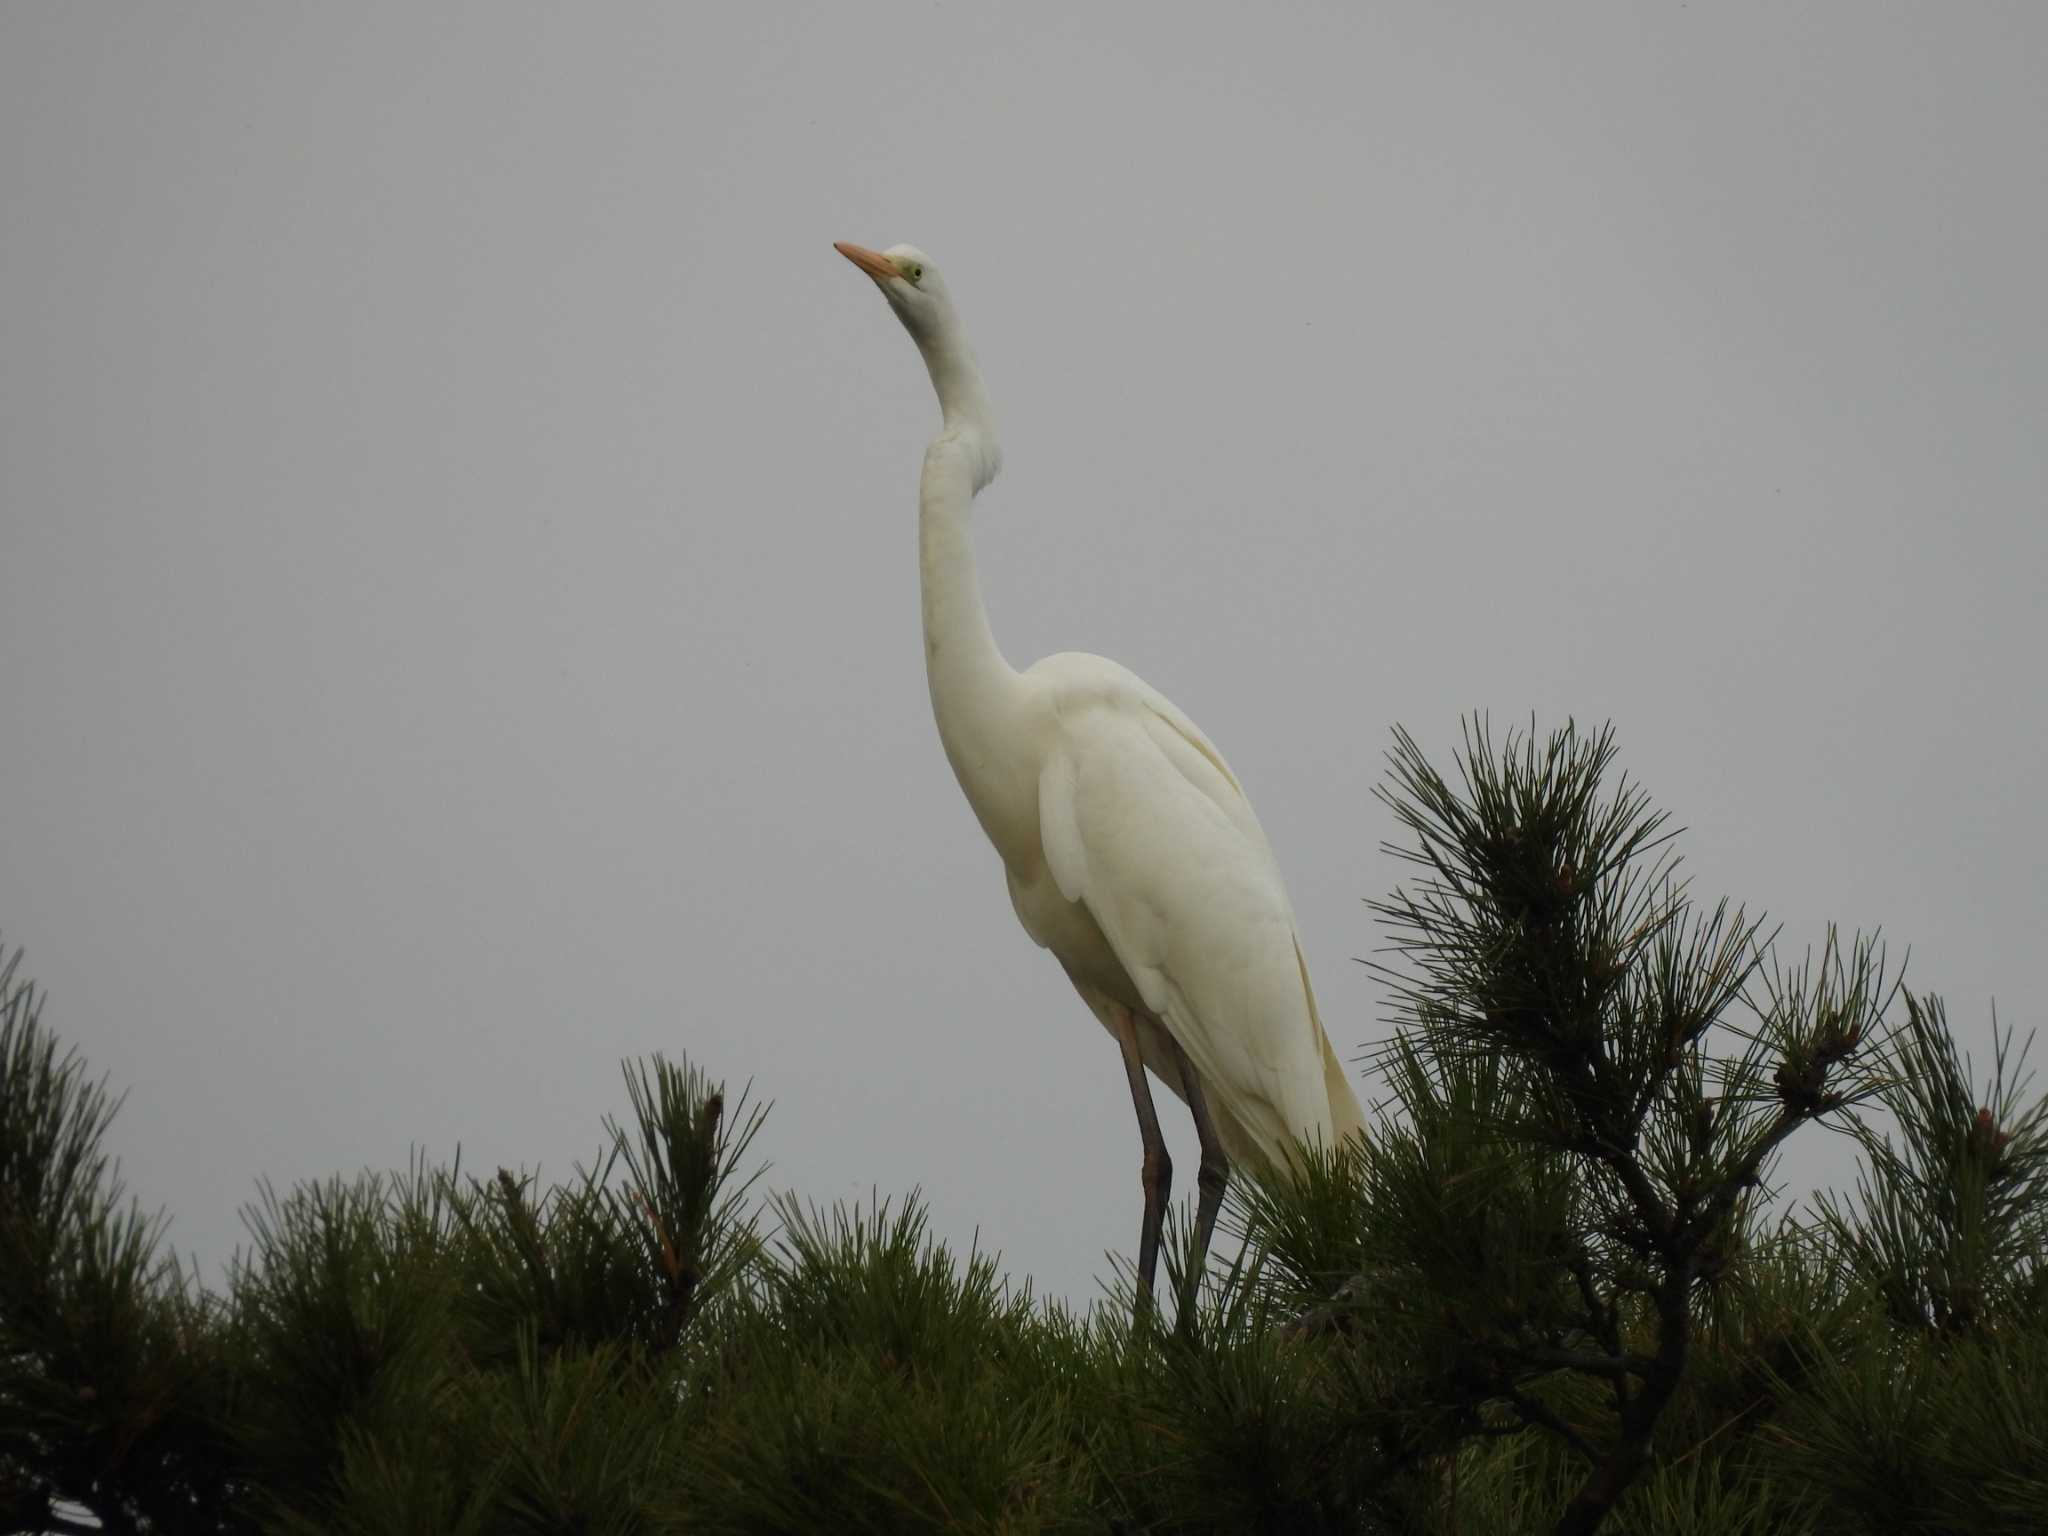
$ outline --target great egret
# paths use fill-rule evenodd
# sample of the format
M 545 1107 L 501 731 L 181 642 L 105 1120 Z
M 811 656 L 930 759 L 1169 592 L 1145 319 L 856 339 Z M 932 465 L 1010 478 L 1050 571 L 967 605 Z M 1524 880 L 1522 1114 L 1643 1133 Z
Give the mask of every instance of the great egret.
M 1361 1108 L 1320 1022 L 1292 912 L 1274 856 L 1241 786 L 1209 739 L 1172 703 L 1122 666 L 1095 655 L 1062 652 L 1017 673 L 997 649 L 977 582 L 969 519 L 972 498 L 996 477 L 1001 456 L 987 392 L 945 281 L 927 256 L 907 244 L 879 252 L 841 241 L 834 247 L 875 282 L 919 348 L 939 399 L 944 424 L 925 454 L 920 487 L 920 553 L 924 646 L 931 699 L 943 747 L 973 811 L 1003 861 L 1013 907 L 1026 932 L 1059 960 L 1084 1000 L 1118 1044 L 1141 1133 L 1144 1210 L 1137 1269 L 1141 1298 L 1150 1300 L 1171 1170 L 1145 1074 L 1148 1069 L 1190 1108 L 1200 1143 L 1196 1270 L 1207 1249 L 1231 1163 L 1250 1173 L 1290 1162 L 1298 1139 L 1330 1144 L 1364 1129 Z

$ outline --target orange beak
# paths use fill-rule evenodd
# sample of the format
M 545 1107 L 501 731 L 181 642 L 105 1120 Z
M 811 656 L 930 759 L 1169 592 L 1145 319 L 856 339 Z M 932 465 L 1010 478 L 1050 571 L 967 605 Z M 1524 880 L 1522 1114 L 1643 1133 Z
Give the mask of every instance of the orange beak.
M 855 244 L 841 241 L 834 243 L 834 249 L 878 282 L 894 279 L 900 276 L 894 264 L 883 254 Z

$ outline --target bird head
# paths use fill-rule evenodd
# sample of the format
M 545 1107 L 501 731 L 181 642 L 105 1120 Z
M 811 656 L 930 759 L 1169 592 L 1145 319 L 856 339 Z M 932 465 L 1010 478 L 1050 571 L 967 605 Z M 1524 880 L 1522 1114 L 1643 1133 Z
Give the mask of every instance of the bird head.
M 973 488 L 977 492 L 993 480 L 1001 464 L 1001 452 L 986 391 L 944 280 L 921 250 L 905 244 L 879 252 L 846 242 L 835 242 L 835 248 L 870 277 L 885 296 L 922 354 L 943 411 L 946 438 L 972 447 Z
M 935 336 L 952 314 L 952 302 L 941 275 L 925 254 L 914 246 L 900 244 L 879 252 L 848 242 L 835 242 L 835 248 L 874 281 L 912 336 L 922 342 Z

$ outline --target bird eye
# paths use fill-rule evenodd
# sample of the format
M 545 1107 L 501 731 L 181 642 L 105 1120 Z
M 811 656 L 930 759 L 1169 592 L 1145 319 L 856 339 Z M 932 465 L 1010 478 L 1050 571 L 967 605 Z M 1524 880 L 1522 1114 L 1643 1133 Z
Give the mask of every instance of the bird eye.
M 909 280 L 915 283 L 921 281 L 923 268 L 920 264 L 912 264 L 909 268 L 907 273 Z

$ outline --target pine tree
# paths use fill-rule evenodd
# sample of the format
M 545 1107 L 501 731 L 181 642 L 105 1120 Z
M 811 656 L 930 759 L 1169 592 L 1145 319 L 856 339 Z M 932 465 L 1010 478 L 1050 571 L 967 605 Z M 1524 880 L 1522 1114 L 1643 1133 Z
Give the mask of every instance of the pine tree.
M 245 1214 L 251 1238 L 218 1293 L 198 1286 L 125 1193 L 103 1143 L 118 1102 L 52 1034 L 15 956 L 0 979 L 0 1532 L 940 1531 L 1267 1532 L 2019 1532 L 2048 1524 L 2048 1117 L 2008 1028 L 1983 1081 L 1958 1051 L 1940 998 L 1905 994 L 1875 941 L 1829 937 L 1819 955 L 1783 965 L 1761 920 L 1694 900 L 1679 877 L 1668 823 L 1615 767 L 1610 733 L 1491 736 L 1474 722 L 1447 778 L 1401 733 L 1383 794 L 1415 878 L 1378 904 L 1394 1032 L 1375 1064 L 1386 1098 L 1369 1142 L 1307 1152 L 1291 1178 L 1231 1186 L 1232 1259 L 1217 1258 L 1173 1328 L 1136 1306 L 1130 1282 L 1085 1312 L 1036 1299 L 979 1250 L 958 1257 L 930 1233 L 917 1195 L 853 1207 L 752 1200 L 749 1160 L 766 1116 L 686 1062 L 627 1065 L 625 1120 L 604 1120 L 600 1157 L 565 1181 L 431 1164 L 259 1191 Z M 1792 1210 L 1772 1202 L 1773 1163 L 1790 1138 L 1830 1121 L 1861 1142 L 1856 1186 Z M 1183 1294 L 1192 1237 L 1180 1212 L 1168 1246 L 1170 1294 Z

